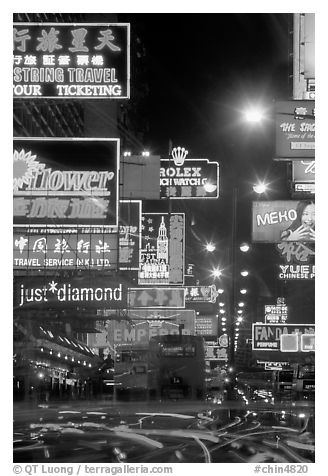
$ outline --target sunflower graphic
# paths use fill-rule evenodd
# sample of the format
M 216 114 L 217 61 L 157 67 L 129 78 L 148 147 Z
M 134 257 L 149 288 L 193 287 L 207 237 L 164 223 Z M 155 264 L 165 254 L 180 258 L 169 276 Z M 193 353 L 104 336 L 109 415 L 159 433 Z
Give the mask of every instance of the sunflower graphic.
M 34 174 L 39 170 L 44 168 L 44 164 L 40 164 L 36 159 L 36 155 L 32 155 L 31 151 L 27 152 L 23 149 L 19 152 L 14 149 L 13 160 L 13 187 L 14 191 L 18 191 L 24 184 L 28 185 Z

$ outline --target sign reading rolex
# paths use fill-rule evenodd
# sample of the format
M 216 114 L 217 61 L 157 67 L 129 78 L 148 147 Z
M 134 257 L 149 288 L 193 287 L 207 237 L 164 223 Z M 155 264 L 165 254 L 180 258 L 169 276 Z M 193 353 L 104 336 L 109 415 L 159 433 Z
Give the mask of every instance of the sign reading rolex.
M 73 226 L 80 227 L 88 225 L 97 227 L 111 225 L 118 226 L 118 182 L 119 160 L 119 139 L 95 138 L 57 138 L 39 137 L 37 138 L 14 138 L 14 144 L 13 161 L 14 225 L 19 226 L 31 225 L 36 226 Z
M 48 308 L 55 307 L 59 307 L 76 306 L 80 307 L 109 308 L 115 309 L 127 307 L 127 291 L 126 287 L 122 282 L 116 281 L 111 282 L 105 279 L 99 280 L 80 280 L 76 279 L 62 281 L 56 277 L 52 277 L 47 279 L 33 279 L 15 278 L 14 285 L 14 305 L 18 308 L 28 307 L 29 303 L 33 308 L 44 305 Z
M 166 198 L 175 199 L 185 199 L 218 198 L 219 194 L 219 166 L 217 162 L 213 162 L 203 158 L 186 159 L 188 152 L 185 148 L 177 147 L 172 150 L 170 159 L 161 159 L 160 166 L 160 197 L 164 199 Z

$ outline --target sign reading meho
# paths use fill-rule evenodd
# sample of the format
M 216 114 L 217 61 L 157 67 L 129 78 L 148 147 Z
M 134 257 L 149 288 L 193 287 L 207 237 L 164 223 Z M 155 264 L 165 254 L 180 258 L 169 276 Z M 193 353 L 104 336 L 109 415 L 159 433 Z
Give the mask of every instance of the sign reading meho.
M 14 226 L 64 226 L 99 226 L 118 225 L 119 139 L 59 138 L 20 138 L 14 139 L 13 165 L 14 221 Z
M 276 104 L 276 156 L 278 160 L 296 158 L 315 158 L 315 105 L 314 101 L 305 100 L 303 101 L 278 101 Z
M 142 246 L 140 256 L 140 267 L 138 275 L 138 285 L 163 285 L 167 284 L 178 285 L 184 285 L 185 251 L 185 217 L 184 213 L 174 213 L 170 214 L 164 213 L 142 213 Z
M 14 97 L 25 98 L 59 98 L 82 99 L 89 98 L 96 99 L 113 98 L 118 99 L 129 98 L 130 94 L 130 25 L 122 23 L 19 23 L 14 23 L 13 34 L 13 89 Z
M 282 334 L 288 335 L 289 334 L 297 335 L 308 334 L 314 334 L 315 330 L 315 326 L 310 324 L 259 324 L 252 324 L 252 350 L 277 351 L 281 351 L 281 338 L 280 338 Z

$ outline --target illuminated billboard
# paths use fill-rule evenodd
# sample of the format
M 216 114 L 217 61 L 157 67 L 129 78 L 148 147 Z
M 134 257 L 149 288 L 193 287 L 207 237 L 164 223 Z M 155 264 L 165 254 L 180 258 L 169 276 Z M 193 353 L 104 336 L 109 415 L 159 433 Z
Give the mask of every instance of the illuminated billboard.
M 311 335 L 315 333 L 315 325 L 307 324 L 265 324 L 262 323 L 258 324 L 252 324 L 252 350 L 275 351 L 281 351 L 281 335 L 294 335 L 311 334 Z
M 217 315 L 198 315 L 195 322 L 196 328 L 196 335 L 209 336 L 217 336 L 218 332 L 218 317 L 215 316 Z
M 227 348 L 218 346 L 212 346 L 206 345 L 205 348 L 205 360 L 210 361 L 227 361 L 228 359 L 228 355 Z
M 138 274 L 138 285 L 184 285 L 185 255 L 185 217 L 184 213 L 142 213 L 142 246 L 140 254 L 140 268 Z
M 272 324 L 286 323 L 288 316 L 288 307 L 284 304 L 274 304 L 272 305 L 265 305 L 264 307 L 265 323 Z
M 185 292 L 185 296 L 186 302 L 211 302 L 215 304 L 218 293 L 215 285 L 211 285 L 207 286 L 187 286 L 184 288 Z
M 118 225 L 119 140 L 120 139 L 93 138 L 58 138 L 38 137 L 36 138 L 14 138 L 13 160 L 14 226 L 73 226 L 77 227 L 86 226 L 98 226 Z
M 207 159 L 196 159 L 185 159 L 182 164 L 176 166 L 176 162 L 172 159 L 161 159 L 160 166 L 160 194 L 161 198 L 180 199 L 200 199 L 219 198 L 219 164 L 216 162 L 212 162 Z
M 315 183 L 315 160 L 292 160 L 292 179 L 294 182 L 309 183 Z
M 36 309 L 39 307 L 44 309 L 57 308 L 66 308 L 71 306 L 83 308 L 104 308 L 118 309 L 125 308 L 127 304 L 127 289 L 125 284 L 118 279 L 114 281 L 102 278 L 96 279 L 91 277 L 64 279 L 56 277 L 40 277 L 36 278 L 26 277 L 15 277 L 14 282 L 14 305 L 17 309 L 30 308 Z
M 252 240 L 255 242 L 277 243 L 282 242 L 315 242 L 315 205 L 312 200 L 308 200 L 292 201 L 293 200 L 281 201 L 257 201 L 253 202 L 252 215 Z
M 56 99 L 118 99 L 129 98 L 130 94 L 130 24 L 120 23 L 26 23 L 21 22 L 13 24 L 13 98 L 35 99 L 39 98 Z
M 278 279 L 283 280 L 311 280 L 315 279 L 315 265 L 311 264 L 290 264 L 284 265 L 280 264 L 278 267 Z
M 195 335 L 195 310 L 149 310 L 129 310 L 127 313 L 127 320 L 123 321 L 111 320 L 107 321 L 108 337 L 108 341 L 110 345 L 134 343 L 148 343 L 150 339 L 155 336 L 172 334 Z
M 276 106 L 276 159 L 281 160 L 285 159 L 289 160 L 298 158 L 302 159 L 306 158 L 310 159 L 315 157 L 315 105 L 314 101 L 307 100 L 299 101 L 277 101 Z
M 185 297 L 183 288 L 166 288 L 162 287 L 160 288 L 129 288 L 128 293 L 128 307 L 131 308 L 167 308 L 185 308 Z

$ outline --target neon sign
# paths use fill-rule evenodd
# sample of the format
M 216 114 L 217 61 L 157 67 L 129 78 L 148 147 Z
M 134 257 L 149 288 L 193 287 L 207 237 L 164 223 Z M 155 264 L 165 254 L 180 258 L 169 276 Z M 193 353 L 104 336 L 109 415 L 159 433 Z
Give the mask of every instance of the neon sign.
M 116 282 L 103 284 L 103 282 L 83 283 L 73 282 L 60 282 L 57 278 L 53 278 L 50 282 L 42 282 L 38 280 L 35 285 L 30 284 L 30 280 L 15 279 L 15 303 L 19 309 L 31 303 L 37 305 L 47 303 L 47 306 L 57 305 L 90 306 L 118 308 L 126 307 L 126 287 L 121 283 Z
M 118 191 L 119 139 L 59 138 L 45 138 L 14 138 L 13 164 L 14 226 L 31 225 L 35 226 L 56 225 L 80 226 L 91 225 L 118 225 Z M 90 171 L 90 163 L 94 164 Z
M 20 23 L 14 23 L 13 36 L 13 89 L 14 97 L 25 98 L 111 98 L 118 99 L 129 98 L 130 92 L 130 25 L 122 23 Z

